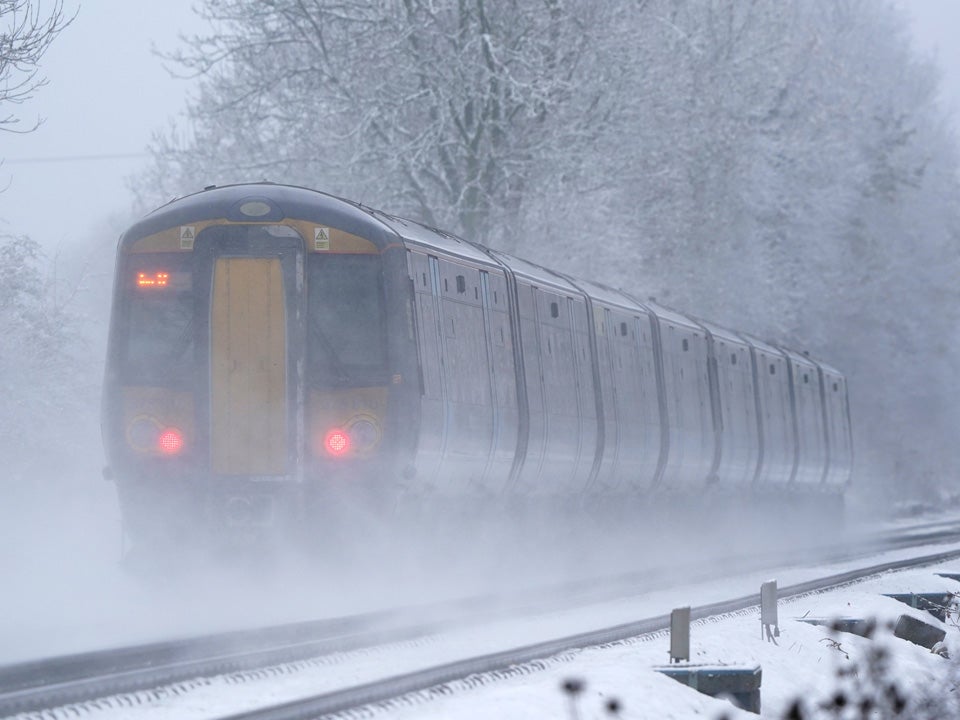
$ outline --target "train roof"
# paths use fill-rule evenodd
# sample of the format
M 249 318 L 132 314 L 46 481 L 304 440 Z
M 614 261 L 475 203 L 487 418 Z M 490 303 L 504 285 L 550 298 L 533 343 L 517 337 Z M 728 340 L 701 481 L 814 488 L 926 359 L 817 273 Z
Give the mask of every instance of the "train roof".
M 832 376 L 836 376 L 842 379 L 844 375 L 840 370 L 833 366 L 827 363 L 817 360 L 818 364 L 823 372 Z
M 751 345 L 758 350 L 770 355 L 782 357 L 783 354 L 780 348 L 770 343 L 764 341 L 748 333 L 742 332 L 737 333 L 746 340 Z
M 737 333 L 744 338 L 756 348 L 770 355 L 779 356 L 785 356 L 793 363 L 799 365 L 803 365 L 809 368 L 813 369 L 820 367 L 842 376 L 842 373 L 825 365 L 818 360 L 812 358 L 807 354 L 793 349 L 766 342 L 746 333 Z
M 390 228 L 406 242 L 414 243 L 439 252 L 453 255 L 486 265 L 494 264 L 489 255 L 478 246 L 454 235 L 437 229 L 428 227 L 418 222 L 372 210 L 372 214 Z
M 700 329 L 698 322 L 686 315 L 678 311 L 668 308 L 653 301 L 648 301 L 644 304 L 661 320 L 692 329 Z
M 516 276 L 536 285 L 544 285 L 563 292 L 572 297 L 583 298 L 583 293 L 562 275 L 529 261 L 494 250 L 489 250 L 490 254 L 513 272 Z
M 625 310 L 632 313 L 642 313 L 649 316 L 650 311 L 631 297 L 617 290 L 598 282 L 590 281 L 582 281 L 578 279 L 576 281 L 577 285 L 585 290 L 592 298 L 605 304 Z
M 216 218 L 224 218 L 241 222 L 278 222 L 286 218 L 331 225 L 343 231 L 368 239 L 381 250 L 398 241 L 395 231 L 370 209 L 360 204 L 318 191 L 301 187 L 261 182 L 218 187 L 212 186 L 193 194 L 175 199 L 149 213 L 127 230 L 121 239 L 121 245 L 179 225 L 189 225 Z M 245 214 L 243 207 L 256 202 L 262 203 L 269 209 L 266 213 L 261 205 L 256 215 Z
M 815 369 L 818 367 L 818 363 L 807 355 L 801 352 L 787 348 L 782 348 L 782 350 L 790 359 L 795 365 L 805 367 L 809 369 Z
M 711 322 L 698 319 L 698 322 L 716 338 L 719 338 L 733 344 L 748 347 L 750 342 L 747 339 L 737 332 Z

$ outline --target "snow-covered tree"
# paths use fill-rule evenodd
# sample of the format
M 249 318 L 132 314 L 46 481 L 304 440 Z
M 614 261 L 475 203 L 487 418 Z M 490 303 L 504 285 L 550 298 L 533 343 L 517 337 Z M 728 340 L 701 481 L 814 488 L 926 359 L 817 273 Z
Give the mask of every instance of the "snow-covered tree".
M 20 119 L 9 106 L 25 103 L 46 81 L 39 73 L 39 62 L 53 41 L 73 19 L 64 13 L 62 0 L 54 0 L 46 13 L 40 5 L 32 0 L 0 0 L 0 130 L 18 132 L 28 132 L 39 126 L 39 120 L 23 128 L 19 127 Z
M 212 182 L 267 179 L 319 187 L 526 255 L 545 264 L 603 281 L 828 358 L 850 374 L 863 477 L 885 474 L 903 485 L 896 469 L 935 478 L 960 457 L 948 439 L 960 416 L 948 393 L 960 363 L 956 281 L 960 273 L 957 151 L 936 102 L 937 73 L 912 53 L 901 10 L 890 0 L 647 0 L 633 3 L 598 3 L 585 0 L 374 0 L 201 0 L 211 30 L 171 58 L 203 79 L 184 124 L 156 137 L 152 167 L 134 182 L 147 206 Z
M 0 237 L 0 396 L 4 397 L 0 410 L 0 450 L 4 458 L 3 480 L 8 491 L 10 482 L 27 481 L 31 474 L 41 470 L 66 470 L 76 463 L 78 446 L 89 441 L 91 423 L 95 427 L 95 389 L 99 381 L 99 367 L 85 359 L 80 320 L 70 309 L 71 299 L 58 284 L 37 243 L 23 236 Z
M 187 177 L 195 184 L 198 169 L 204 178 L 266 177 L 317 185 L 419 217 L 432 224 L 458 230 L 474 238 L 512 244 L 503 219 L 517 218 L 528 195 L 538 193 L 536 181 L 543 172 L 578 172 L 596 137 L 606 130 L 609 104 L 623 70 L 603 57 L 607 48 L 600 33 L 607 26 L 605 5 L 581 0 L 435 2 L 430 0 L 320 2 L 228 0 L 200 4 L 215 32 L 189 42 L 190 50 L 174 57 L 181 65 L 205 77 L 199 100 L 191 108 L 194 136 L 184 148 L 168 137 L 157 141 L 158 172 L 141 186 L 177 192 Z

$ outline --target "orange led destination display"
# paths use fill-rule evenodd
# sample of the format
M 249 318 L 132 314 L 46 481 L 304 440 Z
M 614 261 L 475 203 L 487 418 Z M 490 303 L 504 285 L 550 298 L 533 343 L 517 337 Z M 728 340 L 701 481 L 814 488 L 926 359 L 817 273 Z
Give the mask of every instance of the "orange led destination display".
M 137 272 L 136 285 L 140 288 L 167 288 L 170 278 L 169 273 L 164 271 L 150 272 Z

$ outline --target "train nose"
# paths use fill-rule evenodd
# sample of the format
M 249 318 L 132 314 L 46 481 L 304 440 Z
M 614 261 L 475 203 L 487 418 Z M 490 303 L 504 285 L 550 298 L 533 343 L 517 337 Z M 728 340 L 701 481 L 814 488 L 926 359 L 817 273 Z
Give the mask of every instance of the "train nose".
M 251 524 L 251 520 L 253 515 L 253 510 L 249 499 L 241 497 L 234 497 L 227 500 L 225 508 L 225 513 L 228 524 L 232 525 L 245 526 Z
M 228 525 L 236 527 L 266 526 L 271 524 L 273 516 L 273 506 L 272 499 L 268 497 L 257 497 L 235 496 L 227 499 L 225 506 L 225 518 Z

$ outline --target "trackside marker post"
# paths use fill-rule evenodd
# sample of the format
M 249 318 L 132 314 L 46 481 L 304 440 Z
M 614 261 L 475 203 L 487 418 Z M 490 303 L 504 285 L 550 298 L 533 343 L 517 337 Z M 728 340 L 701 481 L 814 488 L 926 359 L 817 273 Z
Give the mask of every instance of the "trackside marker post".
M 690 660 L 690 606 L 672 610 L 670 624 L 670 663 Z
M 767 640 L 777 644 L 776 639 L 780 634 L 778 622 L 777 593 L 777 580 L 773 580 L 762 583 L 761 588 L 761 638 L 765 636 Z

